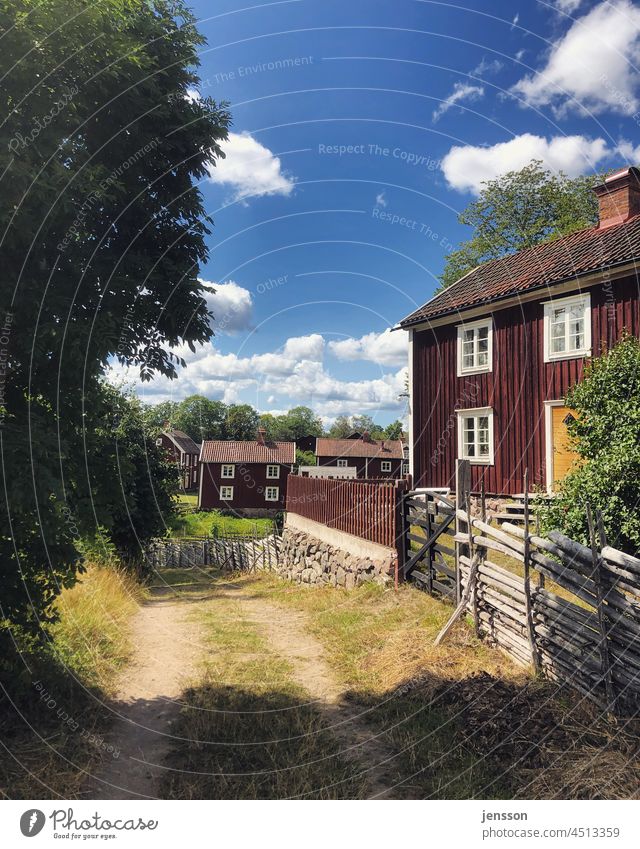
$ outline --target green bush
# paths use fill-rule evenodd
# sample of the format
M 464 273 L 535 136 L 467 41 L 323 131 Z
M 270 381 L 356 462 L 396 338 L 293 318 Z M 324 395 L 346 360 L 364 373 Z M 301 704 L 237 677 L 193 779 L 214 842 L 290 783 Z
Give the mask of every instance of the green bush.
M 566 477 L 560 482 L 558 495 L 544 514 L 544 526 L 559 528 L 570 536 L 587 544 L 588 534 L 585 505 L 601 510 L 609 544 L 633 554 L 640 552 L 640 392 L 640 340 L 626 333 L 616 346 L 588 364 L 582 381 L 571 388 L 566 399 L 566 404 L 576 411 L 576 418 L 568 426 L 569 433 L 580 458 Z

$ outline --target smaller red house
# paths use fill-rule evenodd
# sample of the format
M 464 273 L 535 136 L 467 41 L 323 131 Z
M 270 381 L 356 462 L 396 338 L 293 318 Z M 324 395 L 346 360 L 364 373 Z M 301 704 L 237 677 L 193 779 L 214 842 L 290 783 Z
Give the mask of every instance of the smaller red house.
M 198 483 L 199 447 L 185 432 L 173 429 L 165 429 L 156 440 L 156 444 L 164 449 L 171 459 L 179 467 L 183 488 L 186 490 L 195 489 Z
M 287 481 L 295 462 L 296 442 L 270 442 L 266 440 L 266 431 L 261 428 L 258 432 L 256 441 L 206 441 L 202 443 L 200 455 L 200 481 L 198 505 L 200 509 L 227 509 L 244 516 L 253 517 L 271 516 L 285 508 Z
M 317 466 L 342 468 L 353 467 L 357 468 L 357 478 L 389 478 L 398 479 L 408 473 L 408 464 L 404 461 L 403 443 L 399 440 L 373 440 L 366 431 L 358 438 L 337 439 L 327 438 L 317 438 L 316 443 Z

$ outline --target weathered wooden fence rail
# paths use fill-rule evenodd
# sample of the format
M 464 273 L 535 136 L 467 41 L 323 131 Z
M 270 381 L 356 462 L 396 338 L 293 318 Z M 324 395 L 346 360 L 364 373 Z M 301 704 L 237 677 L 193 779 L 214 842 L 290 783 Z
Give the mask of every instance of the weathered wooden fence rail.
M 145 553 L 145 559 L 148 566 L 154 569 L 167 568 L 187 569 L 208 567 L 232 571 L 246 571 L 275 568 L 281 544 L 281 538 L 275 534 L 264 537 L 234 535 L 225 537 L 187 538 L 176 538 L 158 539 L 151 542 Z
M 451 539 L 455 544 L 455 558 L 450 558 L 444 575 L 436 553 L 422 551 L 419 572 L 413 576 L 426 590 L 453 598 L 472 616 L 478 636 L 501 648 L 521 664 L 532 665 L 547 678 L 570 685 L 612 714 L 636 714 L 640 708 L 640 560 L 606 545 L 602 523 L 587 510 L 592 532 L 591 545 L 587 547 L 553 530 L 546 537 L 530 532 L 528 499 L 524 500 L 523 525 L 503 521 L 499 528 L 487 522 L 482 507 L 479 516 L 470 515 L 468 492 L 457 491 L 454 510 L 457 528 Z M 422 495 L 432 512 L 437 512 L 438 496 Z M 410 503 L 406 507 L 408 523 L 417 517 Z M 464 467 L 459 472 L 458 482 L 466 480 Z M 435 548 L 441 539 L 437 536 L 431 544 Z M 423 533 L 431 532 L 427 522 Z
M 387 547 L 395 548 L 400 531 L 399 523 L 401 518 L 399 506 L 407 484 L 402 480 L 392 481 L 382 480 L 370 481 L 343 479 L 312 478 L 292 475 L 288 480 L 286 510 L 325 525 Z

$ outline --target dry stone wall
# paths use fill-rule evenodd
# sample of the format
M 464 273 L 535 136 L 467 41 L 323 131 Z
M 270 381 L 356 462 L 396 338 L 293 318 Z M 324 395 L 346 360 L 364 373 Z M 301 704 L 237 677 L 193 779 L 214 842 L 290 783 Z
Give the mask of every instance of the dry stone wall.
M 277 565 L 274 570 L 282 577 L 301 583 L 316 585 L 340 586 L 350 589 L 366 581 L 374 581 L 378 583 L 387 583 L 393 581 L 394 567 L 394 554 L 390 551 L 388 557 L 370 557 L 345 551 L 302 531 L 292 528 L 285 528 Z

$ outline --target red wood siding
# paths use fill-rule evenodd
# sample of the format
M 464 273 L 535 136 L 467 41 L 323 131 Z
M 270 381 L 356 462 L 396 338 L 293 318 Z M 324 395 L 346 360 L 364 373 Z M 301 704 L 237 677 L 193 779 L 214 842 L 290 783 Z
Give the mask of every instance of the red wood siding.
M 286 512 L 295 513 L 322 524 L 391 548 L 395 547 L 397 539 L 397 524 L 399 517 L 399 500 L 406 487 L 405 481 L 381 482 L 369 482 L 302 477 L 294 475 L 290 478 Z
M 382 472 L 381 467 L 382 459 L 353 457 L 335 456 L 337 457 L 320 457 L 318 465 L 323 466 L 338 466 L 337 459 L 346 459 L 347 466 L 351 467 L 355 466 L 357 470 L 357 477 L 365 479 L 383 478 L 387 479 L 396 479 L 402 477 L 402 460 L 395 459 L 391 458 L 391 472 Z
M 545 401 L 562 399 L 571 385 L 582 377 L 584 359 L 576 359 L 544 363 L 543 338 L 543 302 L 550 299 L 547 291 L 540 301 L 494 312 L 493 349 L 493 372 L 457 378 L 456 344 L 457 338 L 456 324 L 415 332 L 413 350 L 413 409 L 415 486 L 454 486 L 458 439 L 456 410 L 477 407 L 492 407 L 494 412 L 494 462 L 493 466 L 471 465 L 472 487 L 477 493 L 483 479 L 487 493 L 512 494 L 523 491 L 524 470 L 528 467 L 530 485 L 546 486 L 545 452 Z M 586 289 L 591 295 L 592 349 L 595 356 L 619 338 L 624 328 L 640 336 L 640 308 L 639 283 L 633 277 Z
M 222 463 L 202 463 L 201 468 L 202 480 L 201 485 L 200 506 L 205 509 L 221 508 L 236 509 L 254 509 L 259 508 L 277 511 L 284 510 L 290 466 L 280 465 L 280 477 L 276 479 L 267 478 L 267 464 L 235 464 L 235 478 L 222 478 L 221 471 Z M 267 486 L 279 486 L 279 498 L 278 502 L 265 500 L 265 490 Z M 225 502 L 220 499 L 220 486 L 234 486 L 233 501 Z
M 182 485 L 185 490 L 188 490 L 197 487 L 198 483 L 198 473 L 199 459 L 197 454 L 186 454 L 180 451 L 174 443 L 165 434 L 161 434 L 159 438 L 162 440 L 161 446 L 166 452 L 170 460 L 178 466 L 181 475 Z

